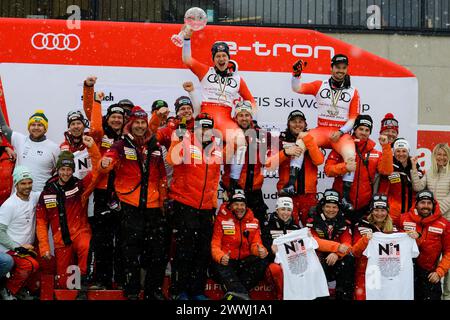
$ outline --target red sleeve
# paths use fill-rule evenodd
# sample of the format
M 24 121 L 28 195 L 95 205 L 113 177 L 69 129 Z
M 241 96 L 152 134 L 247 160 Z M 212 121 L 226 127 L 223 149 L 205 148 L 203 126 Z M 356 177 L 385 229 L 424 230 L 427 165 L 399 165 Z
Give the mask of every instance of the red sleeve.
M 13 148 L 9 142 L 4 134 L 2 134 L 4 133 L 0 134 L 0 145 L 5 147 L 9 147 L 9 148 L 13 149 Z
M 264 246 L 262 242 L 261 235 L 261 231 L 259 227 L 259 222 L 257 219 L 256 222 L 258 224 L 258 228 L 252 240 L 251 247 L 251 253 L 256 256 L 259 256 L 258 249 L 258 247 L 260 247 L 266 250 L 267 253 L 267 250 Z
M 392 174 L 393 170 L 393 156 L 392 149 L 390 145 L 391 144 L 387 144 L 382 146 L 382 152 L 377 165 L 377 171 L 381 174 L 386 176 Z
M 314 165 L 317 166 L 323 164 L 324 160 L 324 156 L 317 144 L 312 136 L 308 134 L 303 139 L 304 143 L 309 152 L 309 154 Z
M 167 126 L 167 127 L 162 128 L 157 130 L 157 139 L 160 144 L 166 147 L 166 148 L 168 151 L 171 145 L 171 140 L 172 134 L 174 130 L 172 127 Z
M 184 142 L 184 138 L 183 141 L 172 141 L 169 149 L 167 153 L 166 159 L 167 163 L 171 166 L 174 166 L 182 164 L 184 159 L 183 158 L 183 154 L 184 154 L 183 150 Z
M 215 224 L 214 222 L 213 233 L 211 243 L 211 251 L 212 259 L 219 264 L 222 258 L 225 254 L 222 250 L 221 248 L 222 242 L 222 228 L 220 219 L 216 219 Z
M 343 234 L 341 234 L 340 239 L 339 238 L 341 244 L 345 244 L 351 247 L 352 245 L 352 235 L 350 231 L 350 226 L 347 226 L 347 228 Z
M 355 92 L 352 100 L 350 104 L 349 113 L 349 120 L 352 119 L 356 119 L 360 112 L 360 99 L 358 91 L 355 88 Z
M 168 186 L 166 169 L 163 160 L 161 155 L 161 159 L 159 161 L 159 184 L 158 188 L 159 196 L 159 204 L 162 208 L 164 204 L 164 200 L 168 199 L 167 198 L 168 192 Z
M 354 245 L 352 248 L 353 255 L 356 257 L 360 257 L 362 256 L 364 251 L 367 247 L 369 241 L 367 237 L 361 237 Z
M 90 134 L 93 139 L 94 139 L 96 143 L 100 145 L 104 134 L 103 129 L 102 123 L 103 121 L 102 114 L 102 110 L 101 103 L 97 101 L 94 100 L 91 110 L 91 116 L 90 120 L 91 122 Z
M 272 147 L 270 147 L 267 153 L 266 162 L 265 160 L 265 165 L 267 169 L 272 171 L 276 169 L 285 161 L 290 158 L 285 155 L 283 151 L 283 147 L 282 143 L 279 139 L 277 143 L 273 143 L 273 148 L 271 143 L 268 145 Z
M 87 86 L 85 82 L 84 81 L 83 90 L 83 109 L 85 112 L 86 116 L 90 121 L 91 119 L 91 115 L 94 98 L 94 86 Z
M 191 57 L 191 62 L 188 64 L 186 64 L 194 74 L 198 77 L 199 81 L 201 81 L 207 73 L 209 69 L 209 67 L 205 64 L 203 64 L 197 61 L 196 59 L 192 58 Z
M 253 96 L 248 88 L 248 87 L 245 81 L 244 81 L 242 77 L 240 79 L 240 86 L 239 93 L 245 101 L 246 100 L 247 100 L 251 102 L 254 112 L 256 108 L 256 103 Z
M 43 198 L 44 194 L 41 192 L 40 198 L 38 204 L 36 208 L 36 236 L 38 240 L 40 253 L 43 255 L 48 251 L 50 251 L 50 247 L 48 235 L 49 223 L 44 199 Z
M 117 141 L 112 145 L 110 149 L 109 149 L 104 153 L 103 158 L 107 157 L 112 159 L 112 161 L 108 167 L 104 168 L 102 167 L 101 162 L 101 158 L 98 165 L 99 173 L 104 174 L 105 174 L 111 171 L 115 166 L 120 159 L 119 152 L 119 148 L 123 147 L 123 141 Z
M 448 222 L 447 224 L 444 231 L 442 239 L 442 243 L 443 249 L 441 261 L 439 263 L 437 269 L 436 267 L 436 272 L 438 273 L 441 278 L 445 276 L 450 268 L 450 225 Z
M 353 238 L 353 242 L 351 243 L 355 244 L 360 240 L 362 236 L 360 232 L 359 231 L 357 224 L 354 228 Z
M 320 240 L 320 237 L 317 232 L 313 227 L 313 220 L 312 218 L 308 218 L 307 225 L 310 229 L 309 229 L 311 233 L 314 238 L 319 238 Z
M 386 195 L 388 195 L 389 191 L 390 183 L 389 184 L 389 179 L 385 176 L 382 175 L 380 179 L 380 185 L 379 183 L 378 193 L 382 193 Z
M 69 144 L 65 139 L 64 142 L 61 143 L 59 148 L 60 148 L 61 153 L 63 151 L 70 151 L 70 146 Z
M 339 238 L 339 243 L 347 245 L 349 248 L 345 254 L 343 254 L 339 252 L 337 252 L 338 256 L 341 258 L 347 255 L 352 249 L 352 235 L 350 231 L 350 226 L 347 226 L 347 228 L 344 233 L 343 232 Z
M 334 241 L 322 239 L 318 237 L 314 237 L 318 244 L 318 246 L 317 250 L 321 252 L 332 252 L 336 253 L 338 250 L 340 244 Z
M 322 81 L 318 80 L 319 81 L 316 81 L 308 83 L 302 83 L 298 92 L 298 93 L 308 95 L 317 95 L 318 92 L 322 84 Z
M 325 165 L 324 169 L 325 173 L 328 177 L 334 177 L 342 175 L 346 173 L 347 172 L 346 165 L 342 158 L 337 152 L 333 150 L 328 157 L 325 163 Z

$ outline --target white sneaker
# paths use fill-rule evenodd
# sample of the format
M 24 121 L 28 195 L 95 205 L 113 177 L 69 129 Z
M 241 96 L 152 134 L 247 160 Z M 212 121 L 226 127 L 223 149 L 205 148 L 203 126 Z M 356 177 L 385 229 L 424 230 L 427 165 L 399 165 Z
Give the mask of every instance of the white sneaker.
M 2 300 L 8 301 L 17 300 L 17 298 L 13 295 L 5 288 L 4 288 L 0 290 L 0 296 Z

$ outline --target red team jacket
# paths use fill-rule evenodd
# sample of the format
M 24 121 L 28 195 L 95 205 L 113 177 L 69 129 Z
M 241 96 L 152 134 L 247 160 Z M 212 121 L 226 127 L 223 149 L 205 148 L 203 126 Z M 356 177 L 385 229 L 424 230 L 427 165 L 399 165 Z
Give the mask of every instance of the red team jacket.
M 150 156 L 148 188 L 147 193 L 147 208 L 159 208 L 163 206 L 163 203 L 167 196 L 167 180 L 161 150 L 158 143 L 155 148 L 149 151 L 146 145 L 141 148 L 135 146 L 131 143 L 132 139 L 126 139 L 117 141 L 113 145 L 103 156 L 114 159 L 107 169 L 99 166 L 100 173 L 106 173 L 114 168 L 116 173 L 115 188 L 118 198 L 125 203 L 137 207 L 139 206 L 140 202 L 141 183 L 142 175 L 141 167 L 145 162 L 147 156 Z
M 221 147 L 216 145 L 214 141 L 206 149 L 202 149 L 200 141 L 199 143 L 193 133 L 189 137 L 185 137 L 182 142 L 177 141 L 173 141 L 167 155 L 167 162 L 173 166 L 173 176 L 169 194 L 170 198 L 185 205 L 202 210 L 208 210 L 216 207 L 218 189 L 220 174 L 220 168 L 224 154 Z
M 239 260 L 244 259 L 251 255 L 258 256 L 258 246 L 264 248 L 262 242 L 259 221 L 255 218 L 251 209 L 247 208 L 247 211 L 242 219 L 238 220 L 228 207 L 228 203 L 223 203 L 220 208 L 214 225 L 213 235 L 211 245 L 212 259 L 219 264 L 223 256 L 230 252 L 230 259 Z
M 14 161 L 11 161 L 8 155 L 4 149 L 0 156 L 0 169 L 1 167 L 0 174 L 0 206 L 11 196 L 11 192 L 13 187 L 13 179 L 12 174 L 14 169 L 15 163 Z M 8 147 L 12 148 L 11 146 L 3 135 L 0 135 L 0 148 L 4 148 Z
M 270 146 L 270 135 L 266 135 L 266 132 L 257 128 L 253 128 L 256 132 L 258 136 L 246 136 L 248 144 L 244 163 L 238 184 L 242 188 L 247 191 L 261 190 L 264 180 L 263 170 L 265 159 L 265 154 L 261 154 L 262 147 L 266 146 Z M 230 183 L 231 164 L 226 164 L 224 167 L 224 173 L 222 177 L 222 181 L 227 189 Z M 247 180 L 252 173 L 254 178 L 249 181 L 247 186 Z M 253 147 L 250 148 L 251 145 L 258 147 L 253 150 Z M 252 140 L 256 140 L 256 143 Z
M 401 217 L 401 229 L 405 231 L 415 231 L 422 235 L 417 240 L 420 253 L 417 259 L 417 263 L 421 268 L 430 272 L 437 272 L 441 278 L 446 274 L 450 267 L 450 222 L 441 215 L 440 209 L 438 203 L 436 202 L 435 212 L 426 218 L 422 218 L 417 212 L 415 208 L 412 209 Z M 441 254 L 442 254 L 442 258 L 440 259 Z
M 383 145 L 382 152 L 374 149 L 376 143 L 370 139 L 366 141 L 355 142 L 356 149 L 360 151 L 361 156 L 356 155 L 356 165 L 355 178 L 350 190 L 350 199 L 356 210 L 369 205 L 372 195 L 372 186 L 377 172 L 382 175 L 386 176 L 391 174 L 393 170 L 393 158 L 391 146 L 389 144 Z M 338 153 L 333 150 L 328 157 L 325 166 L 325 172 L 327 176 L 335 177 L 333 188 L 342 194 L 343 186 L 342 175 L 347 174 L 346 164 Z M 365 166 L 364 162 L 368 163 Z
M 39 241 L 39 249 L 42 254 L 50 250 L 50 246 L 48 238 L 48 226 L 50 225 L 52 232 L 54 245 L 56 249 L 65 246 L 62 234 L 61 222 L 59 214 L 57 191 L 54 184 L 59 180 L 58 176 L 55 176 L 48 181 L 41 194 L 36 210 L 36 234 Z M 88 221 L 87 208 L 83 202 L 83 195 L 87 186 L 89 185 L 93 176 L 89 174 L 82 180 L 72 177 L 67 184 L 62 187 L 65 199 L 64 203 L 65 211 L 65 216 L 69 233 L 72 240 L 85 231 L 90 232 L 90 226 Z

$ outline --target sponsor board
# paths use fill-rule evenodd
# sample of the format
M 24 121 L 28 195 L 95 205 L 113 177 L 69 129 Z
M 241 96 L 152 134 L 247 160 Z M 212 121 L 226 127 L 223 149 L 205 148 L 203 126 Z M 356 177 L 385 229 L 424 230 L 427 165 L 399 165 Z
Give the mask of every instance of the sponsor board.
M 184 81 L 191 80 L 198 89 L 200 81 L 182 64 L 180 48 L 173 46 L 170 40 L 171 35 L 179 31 L 180 25 L 149 23 L 121 23 L 82 21 L 80 30 L 68 30 L 65 21 L 29 19 L 0 19 L 0 40 L 3 46 L 9 49 L 0 51 L 0 104 L 12 128 L 20 132 L 26 132 L 28 118 L 37 109 L 43 109 L 49 120 L 48 137 L 59 144 L 63 139 L 63 133 L 66 128 L 66 116 L 69 111 L 82 109 L 82 83 L 88 75 L 97 75 L 96 91 L 105 91 L 103 111 L 111 104 L 127 98 L 150 112 L 152 102 L 157 99 L 165 99 L 174 113 L 173 103 L 177 97 L 187 93 L 181 88 Z M 381 120 L 387 112 L 393 112 L 401 127 L 401 133 L 414 147 L 419 137 L 418 151 L 427 155 L 436 135 L 418 131 L 417 121 L 418 105 L 418 86 L 416 77 L 408 70 L 387 60 L 339 40 L 312 30 L 222 26 L 207 26 L 204 30 L 195 33 L 192 39 L 192 54 L 198 61 L 212 65 L 210 46 L 216 41 L 226 41 L 230 46 L 232 59 L 238 62 L 240 75 L 244 78 L 258 105 L 258 123 L 267 128 L 285 129 L 287 116 L 293 109 L 300 109 L 305 114 L 309 129 L 317 126 L 317 111 L 314 97 L 294 93 L 291 89 L 291 66 L 299 57 L 309 62 L 303 74 L 303 81 L 325 80 L 329 77 L 331 56 L 337 52 L 349 55 L 352 84 L 358 89 L 361 99 L 361 112 L 370 114 L 374 120 L 373 140 L 377 140 Z M 265 180 L 263 191 L 270 210 L 274 209 L 276 194 L 276 177 Z M 319 169 L 319 192 L 331 185 L 332 179 L 324 177 L 322 165 Z

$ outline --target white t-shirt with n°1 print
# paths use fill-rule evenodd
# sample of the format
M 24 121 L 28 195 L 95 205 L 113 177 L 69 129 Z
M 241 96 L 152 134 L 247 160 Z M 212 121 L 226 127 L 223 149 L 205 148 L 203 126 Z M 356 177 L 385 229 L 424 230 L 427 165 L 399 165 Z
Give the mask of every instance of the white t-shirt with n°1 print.
M 274 240 L 274 244 L 278 249 L 276 255 L 275 262 L 281 264 L 283 271 L 283 279 L 284 283 L 283 294 L 283 300 L 311 300 L 320 297 L 329 296 L 328 286 L 326 276 L 315 251 L 318 247 L 317 241 L 308 234 L 309 228 L 302 228 L 302 229 L 291 232 Z
M 405 233 L 399 233 L 387 234 L 379 232 L 375 232 L 366 249 L 363 253 L 368 259 L 365 278 L 366 284 L 366 300 L 414 300 L 414 272 L 412 259 L 419 255 L 419 250 L 415 240 L 410 237 Z

